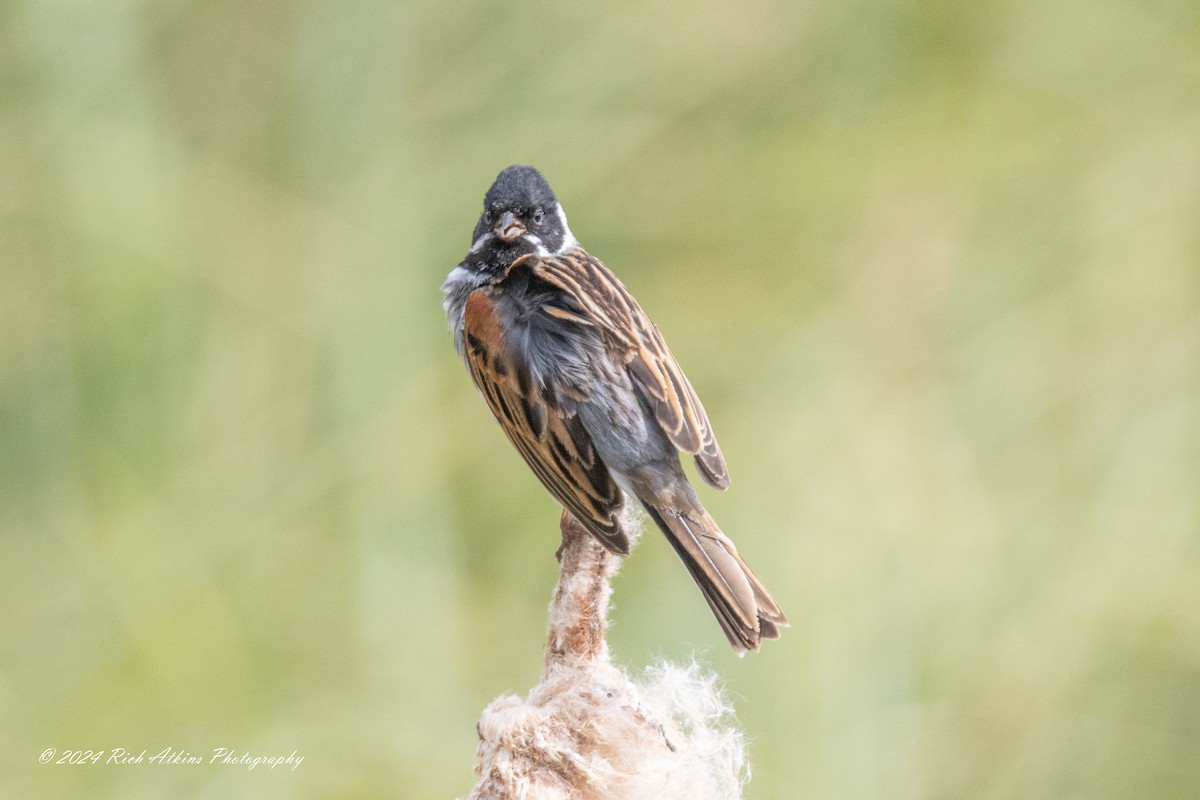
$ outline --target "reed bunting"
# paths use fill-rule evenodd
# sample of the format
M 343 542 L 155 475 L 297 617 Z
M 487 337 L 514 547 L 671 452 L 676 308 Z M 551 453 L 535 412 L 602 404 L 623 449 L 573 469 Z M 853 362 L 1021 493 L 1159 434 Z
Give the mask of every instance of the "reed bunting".
M 475 383 L 506 434 L 547 490 L 608 550 L 625 556 L 631 544 L 621 520 L 626 498 L 635 499 L 662 530 L 702 592 L 735 651 L 757 650 L 762 639 L 776 638 L 788 619 L 699 501 L 680 464 L 679 451 L 693 456 L 702 480 L 720 490 L 730 485 L 726 465 L 703 406 L 653 323 L 614 274 L 576 242 L 557 197 L 541 174 L 529 166 L 512 166 L 502 171 L 489 190 L 466 257 L 451 271 L 443 286 L 445 307 L 458 349 Z

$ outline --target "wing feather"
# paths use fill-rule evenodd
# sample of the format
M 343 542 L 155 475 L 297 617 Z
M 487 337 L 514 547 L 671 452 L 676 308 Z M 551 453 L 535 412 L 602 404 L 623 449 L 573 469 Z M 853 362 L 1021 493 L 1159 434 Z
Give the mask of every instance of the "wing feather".
M 629 541 L 618 522 L 624 503 L 623 496 L 598 454 L 571 402 L 563 403 L 546 388 L 529 379 L 527 371 L 508 351 L 504 326 L 497 312 L 491 288 L 475 290 L 467 299 L 464 317 L 465 348 L 464 355 L 470 374 L 507 436 L 548 491 L 609 549 L 620 554 L 629 553 Z
M 617 277 L 602 263 L 579 247 L 562 254 L 516 262 L 530 266 L 538 277 L 568 294 L 581 309 L 580 316 L 606 334 L 609 346 L 622 355 L 635 385 L 654 410 L 657 422 L 673 444 L 683 452 L 693 455 L 704 481 L 721 490 L 730 485 L 727 468 L 704 408 L 659 331 Z

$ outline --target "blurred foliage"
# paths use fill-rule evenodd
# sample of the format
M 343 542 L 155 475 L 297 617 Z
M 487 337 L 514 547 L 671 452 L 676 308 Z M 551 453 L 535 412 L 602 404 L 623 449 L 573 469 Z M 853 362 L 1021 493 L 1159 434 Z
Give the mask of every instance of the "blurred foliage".
M 751 798 L 1192 798 L 1200 795 L 1200 5 L 1184 2 L 907 1 L 570 4 L 28 1 L 0 8 L 0 712 L 0 797 L 436 798 L 467 794 L 478 714 L 491 698 L 535 683 L 557 541 L 557 511 L 506 443 L 452 352 L 439 303 L 441 278 L 465 253 L 484 189 L 507 163 L 535 163 L 557 188 L 580 239 L 624 278 L 658 322 L 705 400 L 732 468 L 733 490 L 702 496 L 791 616 L 794 628 L 760 654 L 738 661 L 660 536 L 648 535 L 617 581 L 613 650 L 632 666 L 700 651 L 723 675 L 753 742 Z M 300 769 L 38 765 L 46 747 L 304 754 Z

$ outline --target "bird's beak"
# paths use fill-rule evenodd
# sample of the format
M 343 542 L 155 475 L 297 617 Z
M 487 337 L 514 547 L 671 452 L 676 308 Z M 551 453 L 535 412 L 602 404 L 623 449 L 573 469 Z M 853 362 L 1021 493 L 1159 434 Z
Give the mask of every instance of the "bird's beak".
M 510 211 L 505 211 L 500 218 L 495 224 L 494 229 L 495 235 L 502 241 L 507 242 L 511 242 L 517 239 L 526 232 L 526 226 Z

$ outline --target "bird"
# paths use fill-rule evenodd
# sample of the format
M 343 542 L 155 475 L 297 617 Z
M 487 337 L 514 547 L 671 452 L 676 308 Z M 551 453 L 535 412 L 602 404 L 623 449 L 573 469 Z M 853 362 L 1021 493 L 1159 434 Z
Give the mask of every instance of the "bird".
M 456 348 L 470 375 L 505 434 L 546 489 L 607 550 L 622 557 L 631 551 L 625 503 L 638 504 L 666 537 L 696 583 L 737 655 L 758 650 L 763 639 L 775 639 L 789 623 L 778 605 L 704 507 L 685 474 L 679 454 L 692 455 L 699 475 L 707 485 L 723 491 L 730 483 L 727 467 L 703 405 L 656 327 L 615 274 L 576 241 L 558 198 L 538 169 L 515 164 L 501 171 L 487 192 L 467 256 L 450 271 L 443 285 L 443 302 Z

